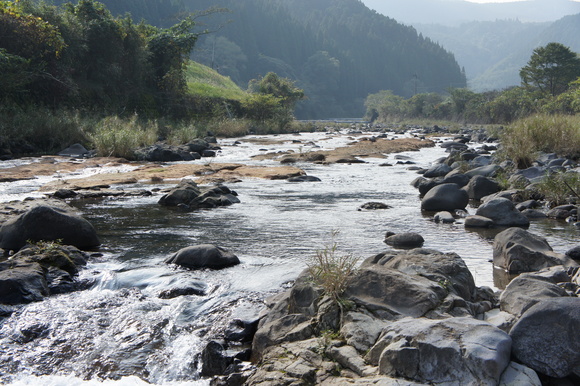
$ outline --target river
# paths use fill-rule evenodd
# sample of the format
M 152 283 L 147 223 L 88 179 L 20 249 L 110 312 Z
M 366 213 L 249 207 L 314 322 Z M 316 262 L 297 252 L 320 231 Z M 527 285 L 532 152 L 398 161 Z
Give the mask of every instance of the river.
M 350 253 L 363 259 L 389 248 L 383 242 L 385 231 L 416 231 L 425 237 L 425 247 L 460 254 L 474 275 L 477 285 L 495 287 L 492 266 L 491 235 L 465 231 L 462 224 L 437 224 L 421 213 L 418 193 L 409 183 L 418 176 L 405 165 L 396 165 L 395 154 L 385 159 L 366 159 L 367 163 L 321 165 L 309 163 L 296 164 L 309 174 L 320 178 L 321 182 L 295 183 L 278 180 L 248 179 L 228 186 L 237 192 L 241 203 L 229 207 L 185 213 L 171 210 L 157 204 L 159 194 L 148 197 L 86 201 L 74 204 L 95 227 L 102 241 L 101 256 L 92 258 L 78 278 L 92 284 L 88 290 L 50 297 L 44 301 L 24 306 L 10 317 L 0 320 L 0 381 L 17 385 L 146 385 L 206 385 L 207 381 L 199 378 L 199 354 L 207 341 L 220 333 L 233 316 L 254 315 L 266 297 L 289 287 L 317 250 L 336 242 L 341 253 Z M 277 165 L 277 161 L 255 161 L 250 156 L 266 152 L 292 149 L 298 152 L 341 146 L 351 140 L 346 134 L 304 133 L 300 135 L 276 136 L 277 144 L 271 145 L 229 139 L 219 142 L 223 150 L 213 159 L 193 162 L 235 162 L 264 165 Z M 166 265 L 162 260 L 183 247 L 202 243 L 216 244 L 235 253 L 243 264 L 220 271 L 190 271 Z M 545 221 L 532 224 L 530 231 L 546 236 L 556 252 L 563 252 L 576 245 L 577 231 L 563 223 Z M 49 177 L 16 186 L 12 183 L 0 184 L 0 200 L 39 195 L 33 191 Z M 205 289 L 207 295 L 160 299 L 157 295 L 165 289 L 192 282 Z M 426 167 L 446 153 L 440 146 L 397 155 L 412 160 L 417 166 Z M 385 210 L 357 210 L 368 201 L 384 202 L 393 208 Z M 162 188 L 174 185 L 140 184 L 122 186 L 127 189 Z M 395 166 L 379 166 L 387 161 Z

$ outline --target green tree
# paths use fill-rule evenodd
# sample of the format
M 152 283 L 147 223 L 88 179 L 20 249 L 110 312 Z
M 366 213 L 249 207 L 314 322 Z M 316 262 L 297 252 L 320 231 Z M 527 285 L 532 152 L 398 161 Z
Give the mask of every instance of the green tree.
M 529 62 L 520 71 L 520 76 L 524 85 L 537 88 L 543 93 L 553 96 L 560 94 L 568 89 L 568 84 L 580 76 L 580 58 L 567 47 L 559 43 L 550 43 L 544 47 L 540 47 L 534 50 Z

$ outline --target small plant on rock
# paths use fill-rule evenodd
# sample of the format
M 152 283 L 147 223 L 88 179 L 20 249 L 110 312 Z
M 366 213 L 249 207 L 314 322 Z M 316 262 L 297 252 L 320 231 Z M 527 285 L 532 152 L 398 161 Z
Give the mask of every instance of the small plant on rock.
M 309 271 L 314 281 L 317 285 L 321 286 L 325 294 L 332 298 L 342 309 L 344 302 L 341 297 L 346 289 L 349 278 L 355 274 L 357 269 L 358 258 L 349 253 L 343 254 L 338 251 L 338 243 L 334 240 L 339 233 L 336 231 L 332 231 L 332 242 L 324 247 L 322 250 L 318 250 L 308 264 Z

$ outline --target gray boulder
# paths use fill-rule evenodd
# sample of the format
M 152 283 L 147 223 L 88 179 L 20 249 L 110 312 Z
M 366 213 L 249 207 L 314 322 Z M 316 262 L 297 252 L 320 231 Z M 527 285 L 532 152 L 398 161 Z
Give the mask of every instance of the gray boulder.
M 88 150 L 82 145 L 78 143 L 77 143 L 70 146 L 58 153 L 59 156 L 78 158 L 80 158 L 89 157 L 92 153 Z
M 442 163 L 433 166 L 426 171 L 423 175 L 427 178 L 440 177 L 444 176 L 451 171 L 452 171 L 451 167 L 446 164 Z
M 498 165 L 492 164 L 491 165 L 483 166 L 472 169 L 465 173 L 467 176 L 472 177 L 478 175 L 486 177 L 494 177 L 498 172 L 502 168 Z
M 526 311 L 510 331 L 510 335 L 513 341 L 513 354 L 518 361 L 542 374 L 557 378 L 565 377 L 580 372 L 580 327 L 580 297 L 564 297 L 563 298 L 543 300 Z
M 236 265 L 240 263 L 239 258 L 232 253 L 222 248 L 207 244 L 198 245 L 184 248 L 167 258 L 164 262 L 168 264 L 175 264 L 186 268 L 195 269 L 209 268 L 212 269 L 220 269 Z
M 231 190 L 227 187 L 222 185 L 211 187 L 200 187 L 194 182 L 190 180 L 182 180 L 177 186 L 161 197 L 158 203 L 163 206 L 178 207 L 184 210 L 193 210 L 205 208 L 213 208 L 223 206 L 227 206 L 240 202 L 235 191 Z
M 414 248 L 421 247 L 424 243 L 424 238 L 420 234 L 412 232 L 407 232 L 405 233 L 395 234 L 386 237 L 384 241 L 387 244 L 395 248 Z
M 477 228 L 489 228 L 493 226 L 494 224 L 493 220 L 483 216 L 473 215 L 465 218 L 465 222 L 464 223 L 465 227 L 470 228 L 468 227 Z
M 497 192 L 500 190 L 499 184 L 495 181 L 486 177 L 480 176 L 473 176 L 470 181 L 465 188 L 467 192 L 470 199 L 479 200 L 484 197 Z
M 495 198 L 483 203 L 476 211 L 476 215 L 491 218 L 496 226 L 516 226 L 527 227 L 530 223 L 529 219 L 516 209 L 512 201 L 505 198 Z
M 81 249 L 90 249 L 99 246 L 100 242 L 93 226 L 86 220 L 71 210 L 41 205 L 32 208 L 23 214 L 4 223 L 0 229 L 0 248 L 7 250 L 12 250 L 17 251 L 30 241 L 60 241 L 62 244 L 71 245 Z
M 354 347 L 360 352 L 365 352 L 375 344 L 382 331 L 388 324 L 388 322 L 377 318 L 369 314 L 360 312 L 348 312 L 343 319 L 343 324 L 340 331 L 346 340 L 347 344 Z
M 494 265 L 504 269 L 511 273 L 516 273 L 537 271 L 547 267 L 561 265 L 573 267 L 578 265 L 573 260 L 562 254 L 555 253 L 545 239 L 520 228 L 513 227 L 505 230 L 496 235 L 493 245 L 493 257 Z
M 509 283 L 501 294 L 500 299 L 500 309 L 513 315 L 519 317 L 530 308 L 537 303 L 542 300 L 563 297 L 567 297 L 568 293 L 559 283 L 570 282 L 570 278 L 563 267 L 559 266 L 535 273 L 525 273 L 518 276 Z
M 469 204 L 469 198 L 467 194 L 464 190 L 460 189 L 458 185 L 452 183 L 450 184 L 443 184 L 436 186 L 427 192 L 421 203 L 421 209 L 427 211 L 452 211 L 458 209 L 463 209 Z
M 0 304 L 14 305 L 39 301 L 49 294 L 49 291 L 43 267 L 39 263 L 22 262 L 18 263 L 4 262 L 0 264 Z
M 485 322 L 470 318 L 454 318 L 439 320 L 405 318 L 392 324 L 384 330 L 382 337 L 366 356 L 368 362 L 379 367 L 379 373 L 389 376 L 402 377 L 414 381 L 430 384 L 468 384 L 497 385 L 502 374 L 510 362 L 511 339 L 506 333 Z
M 434 220 L 437 223 L 451 224 L 455 222 L 455 219 L 451 213 L 446 211 L 435 213 Z
M 502 385 L 510 385 L 543 386 L 536 372 L 528 367 L 517 363 L 512 361 L 509 365 L 505 370 L 501 377 L 499 384 Z

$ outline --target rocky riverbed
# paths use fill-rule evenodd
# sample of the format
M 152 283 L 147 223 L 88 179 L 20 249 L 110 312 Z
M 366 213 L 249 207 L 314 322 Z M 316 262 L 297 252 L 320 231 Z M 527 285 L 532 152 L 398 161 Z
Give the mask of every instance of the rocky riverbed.
M 29 200 L 4 204 L 1 234 L 6 235 L 25 222 L 63 224 L 62 216 L 77 217 L 63 199 L 78 208 L 95 226 L 95 238 L 88 253 L 43 241 L 21 250 L 16 236 L 2 236 L 3 249 L 15 251 L 4 263 L 3 317 L 0 339 L 4 351 L 2 380 L 14 379 L 15 372 L 28 372 L 34 377 L 61 374 L 122 379 L 135 375 L 153 383 L 181 381 L 234 385 L 243 384 L 539 384 L 543 382 L 576 382 L 579 368 L 577 326 L 579 278 L 575 250 L 574 204 L 552 213 L 546 208 L 527 213 L 517 189 L 501 193 L 494 177 L 509 165 L 494 164 L 493 147 L 479 131 L 441 142 L 427 130 L 416 130 L 414 135 L 376 132 L 279 137 L 257 137 L 225 142 L 214 156 L 192 162 L 128 163 L 124 160 L 51 158 L 5 170 L 6 181 L 30 181 L 34 173 L 54 176 L 37 184 L 37 194 L 58 197 L 47 201 Z M 59 299 L 93 304 L 110 288 L 109 307 L 117 323 L 131 323 L 139 337 L 127 334 L 128 352 L 121 345 L 104 346 L 88 335 L 78 338 L 93 348 L 81 353 L 74 363 L 56 340 L 73 343 L 67 324 L 74 328 L 76 318 L 62 307 L 63 320 L 55 316 L 53 326 L 29 322 L 49 312 L 43 305 L 60 310 Z M 317 235 L 339 228 L 343 244 L 366 257 L 338 302 L 303 270 L 308 259 L 294 260 L 289 256 L 315 253 L 324 244 L 275 246 L 285 232 L 305 244 L 311 236 L 295 231 L 301 228 Z M 137 215 L 161 214 L 164 220 L 147 219 L 134 236 L 160 244 L 164 230 L 177 234 L 194 225 L 198 247 L 189 247 L 177 238 L 169 244 L 174 253 L 150 244 L 135 248 L 128 235 L 119 235 L 134 252 L 113 253 L 115 229 L 133 232 L 127 223 L 138 224 Z M 177 355 L 177 344 L 194 338 L 196 349 L 183 352 L 185 367 L 166 366 L 171 372 L 159 369 L 149 358 L 164 363 Z M 252 215 L 265 211 L 260 218 L 241 211 L 242 222 L 231 228 L 220 221 L 224 234 L 213 230 L 211 223 L 247 205 Z M 559 254 L 538 233 L 540 222 L 551 229 L 565 227 L 566 237 L 558 242 Z M 551 156 L 535 165 L 541 174 L 555 167 L 575 173 L 575 163 Z M 101 221 L 102 210 L 131 202 L 143 202 L 129 214 Z M 421 158 L 418 149 L 435 146 L 451 150 L 438 160 Z M 91 333 L 99 339 L 109 336 L 112 342 L 123 337 L 103 325 Z M 184 308 L 190 311 L 161 317 L 162 325 L 146 322 L 156 313 Z M 278 261 L 259 256 L 260 247 L 252 242 L 261 231 L 265 255 L 289 255 Z M 134 310 L 152 308 L 137 324 L 121 309 Z M 417 187 L 417 196 L 398 193 L 400 180 Z M 251 162 L 243 162 L 234 154 L 247 148 L 258 154 Z M 489 258 L 470 259 L 470 248 L 489 248 Z M 14 298 L 14 272 L 21 273 L 25 284 Z M 488 259 L 504 274 L 496 284 L 486 279 L 494 270 Z M 401 207 L 413 208 L 418 224 L 402 217 Z M 27 234 L 24 241 L 47 240 L 46 234 Z M 57 362 L 45 358 L 41 347 L 50 347 Z M 388 205 L 382 202 L 380 191 L 392 191 Z M 225 261 L 204 271 L 203 261 Z M 104 280 L 103 274 L 115 276 L 120 285 Z M 32 351 L 41 353 L 36 360 L 24 358 Z M 165 225 L 171 216 L 185 223 Z M 213 236 L 203 237 L 202 222 Z M 56 374 L 45 368 L 46 362 L 53 363 Z M 139 355 L 128 361 L 119 359 L 128 355 Z M 260 306 L 268 293 L 276 294 Z M 571 218 L 568 222 L 547 217 Z M 118 357 L 118 366 L 107 361 Z M 211 243 L 229 244 L 226 249 Z M 110 354 L 97 354 L 96 347 Z M 244 234 L 238 242 L 233 234 Z M 352 210 L 343 211 L 346 201 Z M 531 175 L 529 170 L 514 175 Z M 418 171 L 423 176 L 412 181 Z

